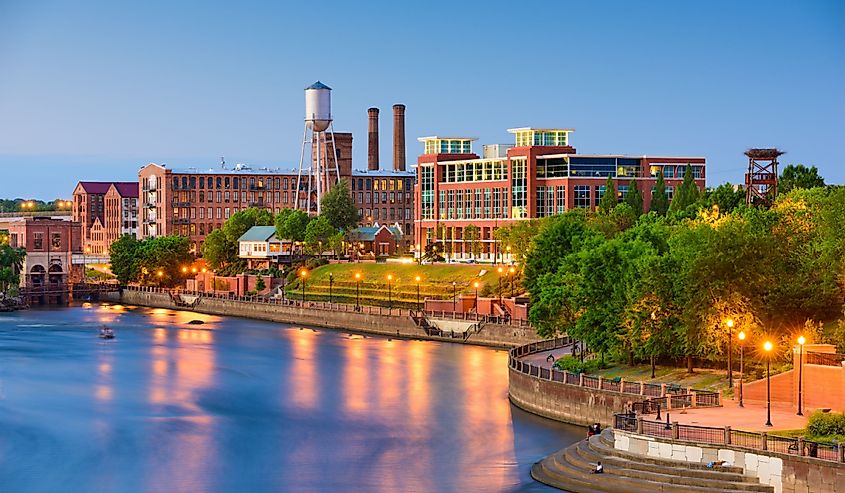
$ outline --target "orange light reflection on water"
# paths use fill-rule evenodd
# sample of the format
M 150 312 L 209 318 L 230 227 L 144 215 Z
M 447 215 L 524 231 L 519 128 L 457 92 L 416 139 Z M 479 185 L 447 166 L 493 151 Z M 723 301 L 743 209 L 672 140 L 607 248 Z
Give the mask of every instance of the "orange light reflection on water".
M 316 407 L 318 401 L 319 379 L 315 359 L 315 345 L 318 334 L 310 330 L 287 330 L 286 332 L 291 340 L 293 361 L 289 373 L 290 386 L 292 394 L 289 398 L 296 406 L 309 409 Z M 282 396 L 286 401 L 289 396 Z

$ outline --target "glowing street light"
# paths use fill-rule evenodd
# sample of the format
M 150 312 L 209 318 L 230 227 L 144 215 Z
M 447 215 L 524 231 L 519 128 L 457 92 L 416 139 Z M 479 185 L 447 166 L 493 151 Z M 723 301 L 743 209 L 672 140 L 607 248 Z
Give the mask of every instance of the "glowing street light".
M 729 388 L 733 388 L 732 367 L 732 329 L 734 325 L 734 319 L 728 318 L 725 323 L 728 328 L 728 341 L 727 376 L 728 380 Z
M 739 407 L 744 407 L 743 402 L 743 391 L 744 369 L 744 343 L 746 336 L 745 331 L 740 331 L 738 335 L 738 339 L 740 340 L 740 371 L 739 394 Z
M 479 282 L 475 281 L 473 284 L 475 291 L 475 303 L 476 315 L 478 312 L 478 294 Z
M 392 309 L 392 303 L 391 286 L 391 282 L 393 278 L 393 274 L 388 274 L 387 277 L 388 294 L 389 304 L 389 309 Z
M 763 348 L 765 352 L 767 365 L 766 367 L 767 379 L 767 421 L 764 426 L 770 427 L 772 426 L 771 417 L 771 397 L 770 374 L 770 370 L 771 352 L 773 348 L 773 344 L 769 341 L 765 341 Z
M 454 280 L 452 283 L 453 287 L 453 317 L 456 312 L 456 302 L 457 298 L 456 285 L 457 284 Z
M 361 274 L 357 272 L 356 272 L 354 276 L 356 280 L 356 311 L 360 311 L 360 282 Z
M 511 296 L 513 299 L 515 295 L 514 292 L 514 275 L 516 271 L 515 267 L 510 267 L 509 270 L 509 279 L 511 286 Z
M 302 269 L 300 272 L 301 283 L 302 289 L 302 303 L 304 307 L 305 299 L 306 279 L 308 275 L 308 271 L 306 269 Z
M 417 286 L 417 311 L 421 311 L 420 300 L 420 287 L 421 277 L 416 275 L 415 279 Z
M 803 396 L 802 393 L 803 369 L 803 348 L 806 341 L 805 337 L 803 336 L 799 336 L 797 341 L 799 345 L 799 371 L 798 394 L 798 407 L 797 416 L 803 416 L 802 407 Z

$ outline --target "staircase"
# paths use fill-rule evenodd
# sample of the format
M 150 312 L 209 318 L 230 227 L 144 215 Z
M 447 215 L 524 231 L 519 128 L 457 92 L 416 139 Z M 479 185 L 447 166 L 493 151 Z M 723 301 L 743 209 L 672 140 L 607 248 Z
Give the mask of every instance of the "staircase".
M 774 487 L 760 484 L 756 478 L 744 476 L 742 468 L 725 466 L 714 469 L 707 468 L 705 464 L 650 457 L 615 449 L 612 429 L 605 429 L 602 433 L 581 441 L 534 464 L 531 470 L 532 477 L 545 484 L 573 493 L 646 493 L 657 492 L 676 493 L 689 492 L 712 493 L 741 492 L 774 492 Z M 604 474 L 591 474 L 592 469 L 601 460 L 604 470 Z

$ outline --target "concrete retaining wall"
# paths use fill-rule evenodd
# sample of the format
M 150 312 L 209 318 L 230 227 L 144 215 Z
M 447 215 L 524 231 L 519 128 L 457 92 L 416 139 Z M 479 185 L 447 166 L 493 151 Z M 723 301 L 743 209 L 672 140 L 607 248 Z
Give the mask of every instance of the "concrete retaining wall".
M 176 307 L 167 293 L 124 290 L 122 294 L 110 293 L 109 300 L 123 304 L 189 310 L 214 315 L 243 317 L 276 322 L 322 327 L 395 337 L 443 341 L 443 338 L 428 336 L 422 328 L 417 327 L 409 316 L 386 315 L 305 308 L 299 306 L 258 303 L 212 298 L 201 298 L 193 309 Z M 527 344 L 539 339 L 533 330 L 502 325 L 486 324 L 479 333 L 472 334 L 466 342 L 470 344 L 500 347 L 509 347 Z M 461 339 L 445 339 L 451 342 L 465 342 Z
M 745 468 L 745 475 L 757 478 L 760 483 L 773 486 L 776 493 L 845 493 L 845 464 L 826 462 L 799 456 L 780 454 L 773 452 L 751 451 L 736 447 L 722 446 L 701 446 L 690 442 L 640 435 L 620 430 L 614 430 L 615 448 L 621 450 L 653 457 L 699 463 L 723 460 L 729 465 Z
M 527 411 L 552 419 L 574 424 L 586 425 L 598 422 L 605 426 L 614 426 L 614 413 L 620 413 L 626 404 L 643 401 L 647 397 L 571 385 L 527 375 L 509 367 L 509 397 L 514 404 Z

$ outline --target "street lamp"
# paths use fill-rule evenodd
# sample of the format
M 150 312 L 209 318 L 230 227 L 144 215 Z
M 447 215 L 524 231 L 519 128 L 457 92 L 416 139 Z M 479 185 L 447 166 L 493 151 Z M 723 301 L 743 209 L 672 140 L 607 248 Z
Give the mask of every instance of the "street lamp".
M 420 300 L 420 287 L 421 277 L 416 275 L 415 279 L 417 286 L 417 312 L 421 311 Z
M 306 280 L 308 273 L 307 269 L 302 269 L 300 272 L 302 291 L 302 303 L 304 307 L 305 300 Z
M 393 278 L 392 274 L 388 274 L 387 277 L 388 295 L 389 303 L 388 301 L 389 309 L 392 310 L 392 303 L 391 286 L 391 282 Z
M 457 296 L 456 287 L 456 283 L 454 280 L 452 284 L 453 286 L 453 317 L 456 312 L 456 302 Z
M 770 357 L 773 346 L 770 341 L 765 341 L 764 345 L 764 349 L 766 353 L 766 360 L 767 364 L 766 368 L 767 380 L 767 421 L 764 426 L 770 427 L 772 426 L 771 417 L 771 397 L 770 374 L 770 363 L 771 357 Z
M 356 280 L 356 311 L 360 311 L 360 282 L 361 274 L 356 272 L 354 276 Z
M 728 340 L 728 355 L 727 362 L 728 366 L 727 371 L 727 375 L 729 386 L 729 388 L 733 388 L 732 367 L 732 329 L 734 325 L 733 319 L 729 318 L 725 321 L 729 331 Z
M 329 275 L 329 279 L 330 283 L 329 289 L 330 305 L 333 301 L 333 295 L 332 291 L 333 287 L 333 275 L 331 272 Z
M 803 361 L 803 347 L 806 341 L 805 337 L 803 335 L 798 337 L 799 351 L 799 371 L 798 394 L 798 407 L 797 416 L 803 416 L 802 407 L 802 399 Z
M 502 303 L 503 294 L 502 283 L 502 276 L 504 271 L 504 267 L 498 267 L 497 272 L 498 270 L 498 288 L 500 295 L 500 306 Z
M 511 286 L 511 296 L 513 299 L 515 295 L 514 292 L 514 279 L 513 279 L 515 272 L 515 268 L 510 266 L 509 271 L 509 279 Z
M 743 391 L 744 369 L 744 342 L 746 335 L 744 331 L 740 331 L 738 335 L 740 342 L 740 371 L 739 394 L 739 407 L 744 407 L 743 402 Z
M 475 289 L 475 306 L 476 314 L 478 314 L 478 294 L 479 282 L 475 281 L 473 285 Z

